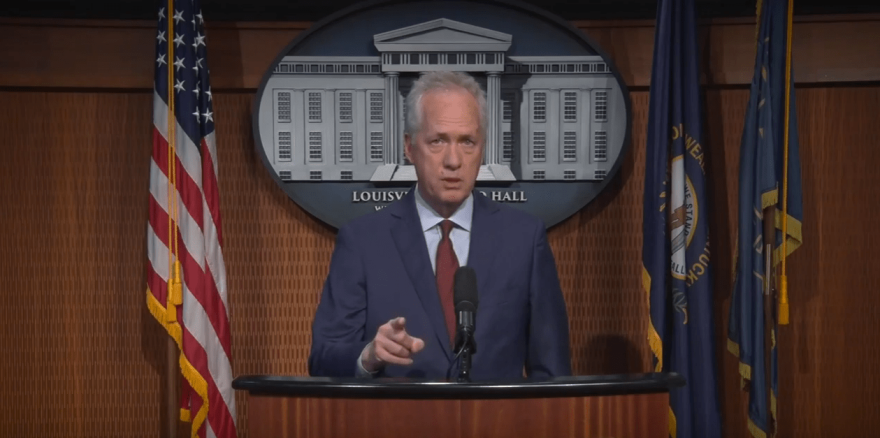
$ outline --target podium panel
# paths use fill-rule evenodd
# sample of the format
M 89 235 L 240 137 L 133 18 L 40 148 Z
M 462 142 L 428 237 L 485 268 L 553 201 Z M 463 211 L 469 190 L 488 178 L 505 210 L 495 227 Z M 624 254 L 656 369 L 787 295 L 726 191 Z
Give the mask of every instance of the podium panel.
M 538 381 L 479 383 L 434 382 L 393 379 L 360 380 L 251 376 L 235 379 L 234 388 L 248 390 L 248 430 L 251 437 L 326 438 L 331 437 L 386 438 L 394 436 L 436 438 L 584 437 L 595 438 L 664 438 L 668 436 L 668 389 L 684 385 L 683 379 L 675 374 L 648 374 L 633 376 L 588 376 Z

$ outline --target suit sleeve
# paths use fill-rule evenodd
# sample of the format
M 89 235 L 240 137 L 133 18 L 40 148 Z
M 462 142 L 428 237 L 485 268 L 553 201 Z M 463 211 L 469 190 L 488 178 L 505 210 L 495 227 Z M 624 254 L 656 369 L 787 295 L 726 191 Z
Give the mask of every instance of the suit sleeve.
M 310 375 L 325 377 L 352 377 L 356 375 L 358 360 L 363 350 L 369 342 L 365 337 L 366 309 L 366 279 L 363 261 L 356 248 L 355 241 L 349 228 L 343 227 L 338 234 L 328 276 L 325 283 L 312 327 L 312 345 L 308 363 Z
M 529 377 L 542 378 L 571 375 L 568 316 L 558 277 L 555 260 L 547 241 L 546 230 L 542 223 L 535 233 L 529 295 L 530 307 L 530 315 L 528 337 L 528 352 L 526 371 Z

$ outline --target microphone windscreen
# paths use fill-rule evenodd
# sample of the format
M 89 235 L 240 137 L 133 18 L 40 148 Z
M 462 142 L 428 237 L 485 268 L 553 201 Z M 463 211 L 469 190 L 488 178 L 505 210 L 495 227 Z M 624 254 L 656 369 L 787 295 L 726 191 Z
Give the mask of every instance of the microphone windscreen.
M 453 299 L 456 312 L 465 311 L 476 312 L 478 301 L 477 282 L 475 270 L 467 266 L 462 266 L 456 270 L 454 277 L 454 292 Z

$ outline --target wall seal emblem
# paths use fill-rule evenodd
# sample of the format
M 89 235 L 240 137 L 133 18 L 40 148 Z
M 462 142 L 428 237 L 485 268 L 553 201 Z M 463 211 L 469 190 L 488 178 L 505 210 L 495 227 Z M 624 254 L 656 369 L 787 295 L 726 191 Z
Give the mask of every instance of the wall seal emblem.
M 301 34 L 280 53 L 262 79 L 253 107 L 255 146 L 268 172 L 291 199 L 315 217 L 336 229 L 355 217 L 380 209 L 401 198 L 416 182 L 415 170 L 403 154 L 403 122 L 406 112 L 405 97 L 420 72 L 439 70 L 463 71 L 472 74 L 487 92 L 488 126 L 484 157 L 476 185 L 477 193 L 532 213 L 551 227 L 583 208 L 606 187 L 619 168 L 629 145 L 630 105 L 628 91 L 612 61 L 580 31 L 564 21 L 528 4 L 488 1 L 386 1 L 359 4 L 328 17 Z

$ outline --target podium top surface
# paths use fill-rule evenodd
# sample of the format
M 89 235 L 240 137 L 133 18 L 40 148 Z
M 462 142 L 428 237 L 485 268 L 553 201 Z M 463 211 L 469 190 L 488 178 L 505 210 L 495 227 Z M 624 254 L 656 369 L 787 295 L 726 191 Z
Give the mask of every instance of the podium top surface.
M 234 389 L 247 391 L 253 395 L 270 395 L 294 397 L 358 398 L 387 399 L 474 399 L 576 397 L 631 394 L 662 393 L 685 385 L 685 379 L 676 373 L 600 375 L 562 377 L 543 380 L 485 381 L 463 382 L 400 378 L 336 378 L 248 375 L 236 378 L 232 385 Z

